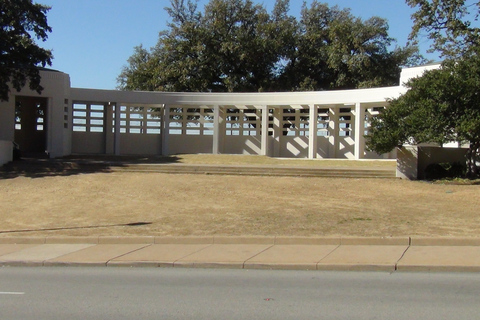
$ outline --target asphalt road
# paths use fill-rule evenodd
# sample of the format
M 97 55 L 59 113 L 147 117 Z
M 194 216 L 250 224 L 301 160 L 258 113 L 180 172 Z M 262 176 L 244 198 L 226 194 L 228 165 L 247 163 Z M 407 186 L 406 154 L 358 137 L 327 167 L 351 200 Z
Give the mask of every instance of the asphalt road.
M 263 271 L 243 270 L 160 268 L 84 268 L 77 267 L 26 268 L 0 268 L 0 320 L 50 319 L 116 319 L 317 319 L 470 319 L 478 319 L 480 312 L 480 274 L 415 273 L 345 272 L 293 271 Z

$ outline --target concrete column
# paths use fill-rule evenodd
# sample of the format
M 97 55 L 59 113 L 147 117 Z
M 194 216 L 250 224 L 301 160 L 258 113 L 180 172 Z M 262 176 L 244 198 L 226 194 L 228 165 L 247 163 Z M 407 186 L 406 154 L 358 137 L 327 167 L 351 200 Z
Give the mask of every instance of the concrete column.
M 265 156 L 268 155 L 269 146 L 268 145 L 268 140 L 269 136 L 268 135 L 269 114 L 268 105 L 267 107 L 266 105 L 261 107 L 262 113 L 261 124 L 262 122 L 261 131 L 261 155 Z
M 361 106 L 361 103 L 355 103 L 355 129 L 354 133 L 355 137 L 355 142 L 354 149 L 355 159 L 358 160 L 364 158 L 365 144 L 364 132 L 365 130 L 365 108 Z
M 220 125 L 221 121 L 220 116 L 220 108 L 217 104 L 213 107 L 214 113 L 214 117 L 213 140 L 213 144 L 212 153 L 215 154 L 219 154 L 220 152 L 220 135 L 221 137 L 220 129 L 221 131 Z
M 121 107 L 120 103 L 113 103 L 115 106 L 115 121 L 114 128 L 115 126 L 114 137 L 114 154 L 116 155 L 120 155 L 120 139 L 121 135 L 120 131 L 121 121 Z
M 164 106 L 164 112 L 162 130 L 162 155 L 169 155 L 169 134 L 170 114 L 170 106 L 166 104 Z
M 308 158 L 311 159 L 315 159 L 317 156 L 317 128 L 318 108 L 314 105 L 309 105 L 309 141 Z
M 337 154 L 338 145 L 339 127 L 339 108 L 334 107 L 330 107 L 329 111 L 330 117 L 330 119 L 328 127 L 329 137 L 329 158 L 336 158 Z
M 414 180 L 418 179 L 418 164 L 419 160 L 418 147 L 414 146 L 405 146 L 397 149 L 397 162 L 396 177 L 404 179 Z
M 283 134 L 282 121 L 282 117 L 283 113 L 281 108 L 275 108 L 273 114 L 274 118 L 273 119 L 273 143 L 274 141 L 273 150 L 273 157 L 279 157 L 280 155 L 280 149 L 281 141 Z
M 11 144 L 14 140 L 15 133 L 15 95 L 11 94 L 9 96 L 9 101 L 0 101 L 0 140 L 9 141 Z
M 54 98 L 46 98 L 47 102 L 46 102 L 44 120 L 43 127 L 44 133 L 46 130 L 45 139 L 45 151 L 49 158 L 52 158 L 53 140 L 52 136 L 55 130 L 55 122 L 53 121 L 54 115 L 54 105 L 53 107 L 54 102 Z M 87 111 L 87 123 L 91 122 L 88 120 L 89 114 Z
M 113 104 L 111 103 L 105 103 L 104 106 L 104 110 L 105 120 L 104 124 L 105 144 L 105 154 L 114 154 L 115 146 L 114 132 L 113 134 L 114 128 L 113 118 L 114 120 L 113 113 Z
M 9 101 L 0 101 L 0 166 L 13 160 L 13 144 L 15 133 L 15 97 L 13 94 L 9 94 Z

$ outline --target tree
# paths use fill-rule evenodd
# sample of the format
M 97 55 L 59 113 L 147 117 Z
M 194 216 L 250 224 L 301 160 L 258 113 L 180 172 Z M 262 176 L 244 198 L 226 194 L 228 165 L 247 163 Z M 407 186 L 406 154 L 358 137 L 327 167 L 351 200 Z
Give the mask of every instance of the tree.
M 480 28 L 473 25 L 472 21 L 477 21 L 480 11 L 480 1 L 468 0 L 406 0 L 406 4 L 418 10 L 412 16 L 414 23 L 410 37 L 411 40 L 416 40 L 421 35 L 422 31 L 427 32 L 429 39 L 433 41 L 431 51 L 438 51 L 442 57 L 451 58 L 457 58 L 469 53 L 471 49 L 480 47 Z
M 147 50 L 140 45 L 134 48 L 134 53 L 128 60 L 128 66 L 123 68 L 121 75 L 117 78 L 119 83 L 119 87 L 128 89 L 132 91 L 141 90 L 153 91 L 158 90 L 159 85 L 154 81 L 158 78 L 154 75 L 155 69 L 155 60 Z
M 0 0 L 0 100 L 8 101 L 9 83 L 18 91 L 24 88 L 28 79 L 30 89 L 40 93 L 43 89 L 40 83 L 40 78 L 38 66 L 44 67 L 51 64 L 52 55 L 51 51 L 40 48 L 31 37 L 34 36 L 39 40 L 45 41 L 51 29 L 47 22 L 46 14 L 50 8 L 44 5 L 32 3 L 32 0 Z
M 286 70 L 292 86 L 298 90 L 347 89 L 397 85 L 401 66 L 422 63 L 423 60 L 414 61 L 418 50 L 415 46 L 397 47 L 392 52 L 389 48 L 394 41 L 388 34 L 388 24 L 386 20 L 378 17 L 373 17 L 365 21 L 352 15 L 349 9 L 341 9 L 337 6 L 332 7 L 314 0 L 308 8 L 305 3 L 302 10 L 298 40 L 297 51 L 294 56 L 290 57 Z
M 469 149 L 467 155 L 467 175 L 473 177 L 478 175 L 478 169 L 476 164 L 479 159 L 480 149 L 480 94 L 480 56 L 473 56 L 445 64 L 439 69 L 426 72 L 422 77 L 412 79 L 406 84 L 410 89 L 403 95 L 396 99 L 391 100 L 389 107 L 378 116 L 372 120 L 370 133 L 366 137 L 367 147 L 371 150 L 381 153 L 389 152 L 396 147 L 405 144 L 436 143 L 441 145 L 445 143 L 457 141 L 462 144 L 469 144 Z
M 269 15 L 262 5 L 254 4 L 252 0 L 210 0 L 201 13 L 194 0 L 171 0 L 171 6 L 166 9 L 172 19 L 167 31 L 161 32 L 156 46 L 149 51 L 137 49 L 118 78 L 119 88 L 124 89 L 151 89 L 167 91 L 193 91 L 238 92 L 316 90 L 396 85 L 399 79 L 400 66 L 419 63 L 416 46 L 390 48 L 394 40 L 388 36 L 388 24 L 384 19 L 374 18 L 365 21 L 352 15 L 348 9 L 331 8 L 327 5 L 314 0 L 309 9 L 304 5 L 301 22 L 289 15 L 289 0 L 276 0 L 274 8 Z M 145 76 L 155 77 L 147 81 L 143 80 Z

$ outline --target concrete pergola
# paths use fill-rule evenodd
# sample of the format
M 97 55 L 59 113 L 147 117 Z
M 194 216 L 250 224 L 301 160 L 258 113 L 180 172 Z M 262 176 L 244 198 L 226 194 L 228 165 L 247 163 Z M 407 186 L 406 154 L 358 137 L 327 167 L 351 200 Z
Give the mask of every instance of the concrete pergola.
M 254 154 L 276 157 L 364 159 L 377 159 L 394 158 L 396 154 L 379 155 L 366 151 L 364 135 L 368 132 L 368 120 L 388 105 L 388 99 L 397 97 L 407 90 L 404 86 L 364 89 L 312 92 L 266 93 L 187 93 L 141 92 L 71 88 L 69 75 L 61 72 L 43 70 L 41 74 L 44 90 L 41 95 L 26 88 L 19 92 L 11 92 L 9 102 L 0 102 L 0 165 L 12 160 L 13 140 L 28 151 L 47 152 L 50 157 L 59 157 L 77 153 L 125 155 L 167 155 L 179 153 Z M 439 68 L 437 64 L 403 69 L 400 83 L 422 74 L 425 70 Z

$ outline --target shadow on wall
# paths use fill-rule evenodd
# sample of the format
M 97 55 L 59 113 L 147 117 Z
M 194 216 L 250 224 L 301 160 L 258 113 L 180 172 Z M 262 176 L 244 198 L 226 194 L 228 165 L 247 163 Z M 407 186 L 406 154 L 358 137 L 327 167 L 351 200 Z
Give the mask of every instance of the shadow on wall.
M 397 148 L 397 177 L 403 179 L 416 180 L 418 177 L 418 151 L 417 147 L 412 147 L 401 147 Z
M 150 156 L 146 157 L 138 156 L 104 156 L 82 155 L 80 156 L 69 156 L 57 159 L 31 158 L 23 158 L 19 160 L 13 161 L 1 167 L 0 168 L 0 179 L 11 179 L 22 176 L 32 178 L 40 178 L 54 176 L 68 176 L 80 174 L 103 173 L 107 173 L 112 172 L 114 168 L 118 169 L 133 164 L 166 164 L 179 162 L 180 158 L 173 156 Z

